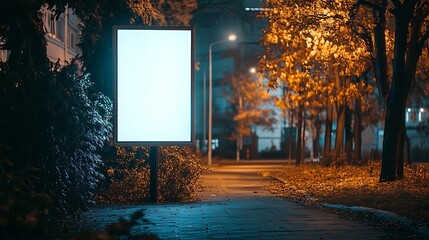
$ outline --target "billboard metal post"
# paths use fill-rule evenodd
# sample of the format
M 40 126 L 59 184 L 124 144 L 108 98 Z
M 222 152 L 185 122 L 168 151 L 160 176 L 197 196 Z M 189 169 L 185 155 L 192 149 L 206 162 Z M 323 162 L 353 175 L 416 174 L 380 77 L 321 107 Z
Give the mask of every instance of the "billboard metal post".
M 151 146 L 150 149 L 149 154 L 150 174 L 150 200 L 153 204 L 154 203 L 158 202 L 158 152 L 158 146 Z

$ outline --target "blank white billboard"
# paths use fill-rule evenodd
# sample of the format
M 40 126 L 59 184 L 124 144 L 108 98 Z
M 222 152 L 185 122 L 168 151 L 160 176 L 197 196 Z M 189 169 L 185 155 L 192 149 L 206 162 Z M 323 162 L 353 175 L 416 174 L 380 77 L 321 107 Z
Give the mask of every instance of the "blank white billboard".
M 193 28 L 155 28 L 115 27 L 115 73 L 116 77 L 115 100 L 115 143 L 119 145 L 155 145 L 191 144 L 193 140 L 193 110 L 192 106 L 193 96 Z

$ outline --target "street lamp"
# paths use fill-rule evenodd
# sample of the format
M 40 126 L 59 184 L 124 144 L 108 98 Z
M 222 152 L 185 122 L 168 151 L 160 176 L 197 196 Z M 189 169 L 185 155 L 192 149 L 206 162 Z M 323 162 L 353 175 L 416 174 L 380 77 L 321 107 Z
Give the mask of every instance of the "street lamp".
M 230 41 L 235 41 L 236 39 L 236 35 L 232 34 L 228 36 L 228 39 L 226 39 L 211 43 L 209 46 L 209 110 L 209 114 L 208 133 L 208 165 L 212 165 L 212 47 L 215 45 Z
M 242 150 L 243 146 L 243 138 L 237 129 L 236 149 L 236 161 L 239 162 L 240 160 L 240 151 Z M 239 95 L 238 102 L 238 113 L 240 114 L 243 109 L 243 105 L 242 90 L 240 86 L 239 88 L 238 97 Z M 249 67 L 249 73 L 253 75 L 256 74 L 256 69 L 255 67 L 251 67 L 250 69 Z

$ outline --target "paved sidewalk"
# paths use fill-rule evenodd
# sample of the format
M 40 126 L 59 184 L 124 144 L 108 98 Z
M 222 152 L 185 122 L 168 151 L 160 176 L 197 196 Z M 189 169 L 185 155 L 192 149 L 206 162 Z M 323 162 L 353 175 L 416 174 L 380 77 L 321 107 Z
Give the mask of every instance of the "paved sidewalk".
M 122 217 L 128 216 L 135 211 L 143 209 L 146 219 L 150 221 L 133 229 L 139 233 L 154 233 L 161 239 L 392 239 L 388 234 L 379 231 L 373 227 L 360 222 L 348 220 L 337 215 L 331 214 L 321 210 L 301 206 L 289 201 L 276 197 L 263 189 L 270 182 L 262 176 L 269 172 L 281 171 L 283 165 L 276 163 L 247 165 L 214 165 L 211 170 L 202 176 L 201 183 L 204 187 L 204 191 L 200 192 L 201 202 L 182 204 L 163 204 L 111 207 L 93 210 L 87 213 L 87 218 L 92 222 L 93 226 L 103 226 Z

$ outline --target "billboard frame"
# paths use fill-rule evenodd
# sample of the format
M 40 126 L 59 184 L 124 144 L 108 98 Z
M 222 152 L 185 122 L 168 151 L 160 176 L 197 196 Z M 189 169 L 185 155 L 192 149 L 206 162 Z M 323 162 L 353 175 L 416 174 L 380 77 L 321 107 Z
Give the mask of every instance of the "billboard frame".
M 165 26 L 161 26 L 121 25 L 115 25 L 113 28 L 113 47 L 112 51 L 113 55 L 114 100 L 113 103 L 113 144 L 117 146 L 174 146 L 193 145 L 195 142 L 195 31 L 194 27 Z M 191 44 L 190 48 L 191 52 L 190 59 L 190 77 L 191 75 L 190 84 L 190 118 L 190 133 L 189 131 L 190 136 L 189 141 L 184 140 L 182 141 L 170 141 L 148 140 L 142 141 L 138 140 L 126 141 L 122 141 L 118 139 L 118 62 L 118 30 L 130 30 L 153 31 L 190 31 L 191 37 Z M 146 117 L 157 118 L 153 114 Z M 150 99 L 146 100 L 150 102 Z

